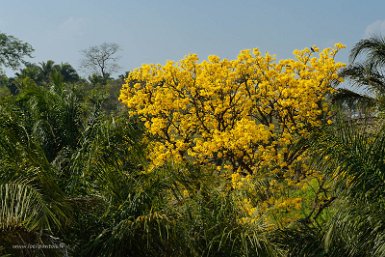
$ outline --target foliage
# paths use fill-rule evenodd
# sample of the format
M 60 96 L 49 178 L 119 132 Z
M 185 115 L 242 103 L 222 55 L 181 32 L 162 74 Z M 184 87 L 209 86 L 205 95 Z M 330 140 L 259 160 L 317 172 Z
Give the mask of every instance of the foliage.
M 71 219 L 71 206 L 57 183 L 58 177 L 55 173 L 54 165 L 49 165 L 46 155 L 35 135 L 33 131 L 28 128 L 28 123 L 24 121 L 22 115 L 19 116 L 16 110 L 12 110 L 15 106 L 3 105 L 0 108 L 1 113 L 0 144 L 1 162 L 0 191 L 1 213 L 0 221 L 1 225 L 0 234 L 2 246 L 10 253 L 17 255 L 21 253 L 27 254 L 32 249 L 14 249 L 13 246 L 18 245 L 46 243 L 47 244 L 60 243 L 60 241 L 54 240 L 51 236 L 59 231 L 65 226 L 69 224 Z M 56 256 L 49 251 L 47 251 L 48 256 Z M 45 256 L 42 252 L 41 256 Z
M 383 217 L 381 215 L 384 209 L 383 195 L 384 185 L 383 181 L 384 173 L 383 163 L 385 159 L 384 128 L 380 122 L 374 126 L 369 123 L 359 124 L 351 121 L 346 125 L 346 121 L 342 121 L 328 131 L 319 140 L 317 145 L 319 149 L 317 153 L 323 156 L 320 161 L 324 171 L 336 182 L 335 189 L 337 199 L 334 203 L 334 215 L 330 219 L 324 229 L 325 250 L 329 256 L 382 256 L 384 252 L 384 234 L 385 230 Z
M 8 67 L 14 69 L 18 68 L 22 64 L 26 63 L 23 58 L 28 57 L 32 57 L 31 54 L 33 50 L 32 46 L 29 44 L 21 41 L 13 36 L 2 33 L 0 33 L 0 66 Z
M 30 78 L 36 83 L 40 85 L 46 84 L 47 85 L 51 84 L 68 83 L 73 83 L 80 82 L 80 77 L 75 69 L 68 63 L 56 64 L 51 60 L 46 61 L 48 62 L 43 62 L 39 64 L 28 64 L 16 74 L 17 79 L 21 79 Z

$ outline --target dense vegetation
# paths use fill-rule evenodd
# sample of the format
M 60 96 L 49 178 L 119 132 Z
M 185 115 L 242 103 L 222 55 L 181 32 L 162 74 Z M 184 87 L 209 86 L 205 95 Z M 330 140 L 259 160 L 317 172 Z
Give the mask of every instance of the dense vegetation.
M 276 61 L 269 55 L 261 55 L 257 49 L 241 52 L 236 60 L 228 60 L 213 56 L 202 62 L 193 54 L 178 62 L 170 62 L 165 65 L 145 65 L 115 80 L 107 73 L 91 75 L 87 80 L 80 77 L 70 64 L 55 64 L 52 60 L 35 65 L 22 60 L 32 52 L 32 46 L 2 33 L 4 44 L 0 43 L 0 65 L 4 67 L 22 67 L 13 77 L 0 76 L 0 256 L 339 256 L 385 256 L 385 207 L 383 197 L 385 190 L 385 132 L 383 124 L 385 81 L 382 71 L 385 60 L 385 41 L 379 37 L 360 41 L 352 51 L 351 63 L 345 67 L 333 59 L 342 45 L 320 51 L 317 47 L 294 52 L 294 59 Z M 366 89 L 366 95 L 337 87 L 344 77 L 347 83 Z M 2 50 L 13 51 L 18 55 L 2 55 Z M 10 40 L 18 47 L 9 49 Z M 357 62 L 357 55 L 362 55 L 361 62 Z

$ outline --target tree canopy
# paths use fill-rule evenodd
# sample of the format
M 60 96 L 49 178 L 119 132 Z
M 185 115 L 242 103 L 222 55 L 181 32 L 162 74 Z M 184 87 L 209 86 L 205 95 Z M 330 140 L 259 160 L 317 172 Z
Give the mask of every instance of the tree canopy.
M 0 33 L 0 67 L 2 66 L 8 68 L 17 69 L 21 64 L 25 64 L 27 62 L 23 59 L 27 57 L 32 57 L 31 55 L 34 50 L 31 45 L 16 38 L 16 37 L 2 33 Z
M 221 59 L 216 56 L 210 56 L 208 61 L 199 62 L 197 55 L 191 55 L 177 63 L 169 62 L 165 66 L 153 65 L 145 65 L 129 74 L 128 78 L 121 91 L 120 100 L 128 106 L 131 114 L 142 118 L 150 134 L 155 137 L 156 143 L 152 148 L 155 166 L 170 160 L 178 162 L 194 159 L 198 163 L 209 163 L 229 166 L 235 173 L 238 169 L 251 174 L 264 167 L 289 167 L 296 159 L 297 153 L 290 153 L 291 144 L 301 138 L 307 138 L 310 132 L 328 121 L 329 112 L 326 96 L 333 92 L 332 82 L 338 79 L 337 71 L 344 65 L 334 62 L 334 57 L 341 45 L 337 45 L 337 49 L 324 49 L 317 58 L 310 49 L 295 52 L 295 60 L 282 60 L 276 63 L 271 55 L 262 56 L 258 49 L 242 51 L 236 60 Z

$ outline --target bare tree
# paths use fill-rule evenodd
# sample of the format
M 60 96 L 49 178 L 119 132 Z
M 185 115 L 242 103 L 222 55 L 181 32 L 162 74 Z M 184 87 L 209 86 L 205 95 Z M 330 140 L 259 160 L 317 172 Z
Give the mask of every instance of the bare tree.
M 108 79 L 110 74 L 117 71 L 119 68 L 117 61 L 119 58 L 116 54 L 120 49 L 119 45 L 115 43 L 104 43 L 97 46 L 92 46 L 87 49 L 82 50 L 83 59 L 81 61 L 81 67 L 94 73 L 100 74 L 102 78 L 105 82 Z

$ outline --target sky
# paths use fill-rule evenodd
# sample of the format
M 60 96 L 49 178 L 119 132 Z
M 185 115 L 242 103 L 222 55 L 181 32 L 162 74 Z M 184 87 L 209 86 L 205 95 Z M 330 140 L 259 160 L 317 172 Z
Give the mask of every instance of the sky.
M 202 60 L 213 54 L 225 58 L 235 58 L 241 49 L 259 48 L 263 52 L 268 52 L 276 55 L 277 59 L 290 58 L 293 50 L 316 45 L 321 48 L 333 46 L 337 42 L 342 42 L 348 47 L 337 56 L 338 61 L 348 62 L 349 49 L 361 39 L 376 34 L 385 34 L 385 1 L 337 0 L 307 1 L 299 0 L 188 0 L 61 0 L 0 0 L 0 32 L 12 35 L 32 45 L 35 50 L 31 62 L 37 63 L 53 59 L 56 63 L 69 63 L 78 70 L 80 66 L 81 50 L 107 42 L 117 43 L 121 47 L 119 63 L 121 67 L 117 75 L 146 63 L 164 63 L 168 60 L 178 60 L 190 53 L 197 53 Z

